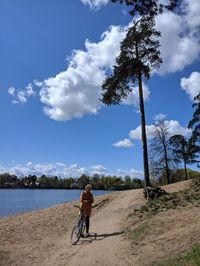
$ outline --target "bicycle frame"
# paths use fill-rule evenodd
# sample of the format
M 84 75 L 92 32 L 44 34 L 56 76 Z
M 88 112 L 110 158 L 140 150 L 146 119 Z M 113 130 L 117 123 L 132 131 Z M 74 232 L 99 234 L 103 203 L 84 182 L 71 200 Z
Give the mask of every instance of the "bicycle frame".
M 80 207 L 76 205 L 73 206 L 79 208 L 80 212 L 79 216 L 75 223 L 75 224 L 72 230 L 71 237 L 71 241 L 72 245 L 73 245 L 77 244 L 80 238 L 81 237 L 83 236 L 85 228 L 85 216 L 81 211 Z

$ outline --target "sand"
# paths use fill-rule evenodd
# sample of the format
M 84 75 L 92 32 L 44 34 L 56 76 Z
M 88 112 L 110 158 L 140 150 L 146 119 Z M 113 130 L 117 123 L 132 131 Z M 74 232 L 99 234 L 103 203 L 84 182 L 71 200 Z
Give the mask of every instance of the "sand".
M 10 266 L 8 265 L 33 266 L 37 265 L 68 266 L 84 266 L 88 265 L 109 266 L 149 265 L 150 261 L 162 258 L 167 254 L 171 255 L 175 254 L 174 250 L 177 250 L 177 245 L 181 252 L 185 250 L 188 244 L 200 241 L 200 215 L 199 209 L 191 208 L 187 210 L 189 217 L 182 212 L 173 210 L 166 214 L 162 214 L 156 217 L 154 222 L 158 230 L 164 226 L 168 229 L 154 234 L 150 234 L 147 239 L 140 243 L 130 243 L 126 236 L 126 229 L 129 222 L 127 216 L 134 209 L 146 203 L 143 197 L 143 191 L 140 189 L 109 193 L 110 194 L 95 197 L 95 204 L 97 207 L 93 209 L 91 220 L 90 232 L 92 236 L 88 238 L 82 238 L 76 246 L 71 245 L 70 240 L 71 231 L 74 223 L 78 215 L 78 211 L 73 205 L 79 202 L 66 203 L 49 208 L 18 215 L 8 217 L 0 219 L 0 265 Z M 182 182 L 165 187 L 168 192 L 180 190 L 187 186 L 189 182 Z M 98 234 L 95 240 L 94 234 Z M 146 259 L 149 255 L 151 260 Z M 167 246 L 165 244 L 169 238 Z M 169 224 L 166 220 L 169 219 Z

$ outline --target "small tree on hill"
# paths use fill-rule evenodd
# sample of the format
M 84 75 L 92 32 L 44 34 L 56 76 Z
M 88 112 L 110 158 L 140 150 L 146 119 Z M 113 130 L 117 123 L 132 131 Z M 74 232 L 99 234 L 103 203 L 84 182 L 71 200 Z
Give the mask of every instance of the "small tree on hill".
M 169 141 L 169 130 L 167 126 L 166 121 L 162 119 L 159 119 L 154 121 L 154 130 L 153 137 L 150 144 L 151 162 L 151 171 L 152 175 L 161 177 L 159 178 L 167 180 L 167 184 L 170 184 L 172 181 L 172 170 L 170 169 L 174 168 L 174 161 L 172 157 Z
M 199 157 L 200 151 L 200 93 L 194 98 L 195 102 L 193 105 L 193 106 L 195 109 L 193 116 L 193 117 L 189 123 L 188 126 L 188 128 L 192 129 L 192 135 L 190 139 L 189 140 L 190 152 L 194 154 L 193 162 L 198 162 L 200 161 L 196 159 Z M 198 167 L 200 167 L 199 164 Z
M 187 163 L 189 163 L 189 158 L 188 143 L 185 137 L 181 135 L 173 135 L 169 140 L 169 142 L 172 147 L 172 151 L 174 155 L 174 156 L 178 163 L 183 162 L 184 166 L 185 179 L 187 180 Z
M 116 59 L 116 64 L 114 67 L 113 74 L 106 79 L 103 83 L 102 88 L 102 98 L 101 100 L 105 105 L 118 104 L 123 100 L 121 99 L 126 99 L 128 95 L 132 90 L 134 84 L 138 84 L 140 105 L 141 123 L 142 139 L 143 149 L 144 171 L 145 186 L 150 186 L 148 159 L 146 134 L 145 123 L 145 116 L 143 94 L 142 79 L 149 79 L 152 70 L 159 68 L 162 61 L 160 57 L 160 53 L 159 48 L 160 45 L 157 39 L 160 35 L 160 32 L 156 31 L 154 27 L 155 25 L 154 19 L 149 17 L 143 17 L 143 18 L 134 23 L 134 25 L 128 29 L 125 39 L 122 41 L 120 49 L 121 49 L 120 54 Z

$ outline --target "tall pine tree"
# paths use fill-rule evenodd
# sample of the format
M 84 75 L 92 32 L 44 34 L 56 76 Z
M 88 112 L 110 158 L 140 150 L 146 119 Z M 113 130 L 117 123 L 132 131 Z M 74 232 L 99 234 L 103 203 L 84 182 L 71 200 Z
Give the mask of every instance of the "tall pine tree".
M 159 68 L 162 61 L 160 57 L 159 44 L 158 38 L 161 33 L 155 30 L 155 23 L 153 17 L 142 17 L 141 19 L 135 22 L 133 26 L 129 28 L 125 38 L 121 43 L 120 54 L 116 59 L 116 64 L 113 70 L 113 74 L 106 79 L 103 83 L 102 88 L 102 102 L 107 105 L 114 104 L 119 104 L 122 100 L 127 98 L 128 94 L 132 91 L 133 86 L 136 84 L 138 85 L 139 93 L 142 137 L 143 151 L 144 171 L 145 185 L 150 186 L 149 170 L 147 145 L 145 123 L 145 115 L 143 95 L 142 79 L 149 79 L 152 70 Z

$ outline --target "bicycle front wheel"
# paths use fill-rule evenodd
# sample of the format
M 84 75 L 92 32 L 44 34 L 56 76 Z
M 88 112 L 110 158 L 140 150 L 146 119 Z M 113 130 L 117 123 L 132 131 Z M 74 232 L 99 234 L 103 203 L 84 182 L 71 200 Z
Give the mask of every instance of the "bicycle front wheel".
M 79 240 L 81 236 L 81 226 L 77 226 L 79 225 L 77 224 L 73 227 L 71 235 L 71 241 L 72 245 L 75 245 Z
M 84 236 L 85 231 L 86 227 L 85 219 L 82 223 L 81 228 L 81 236 Z

